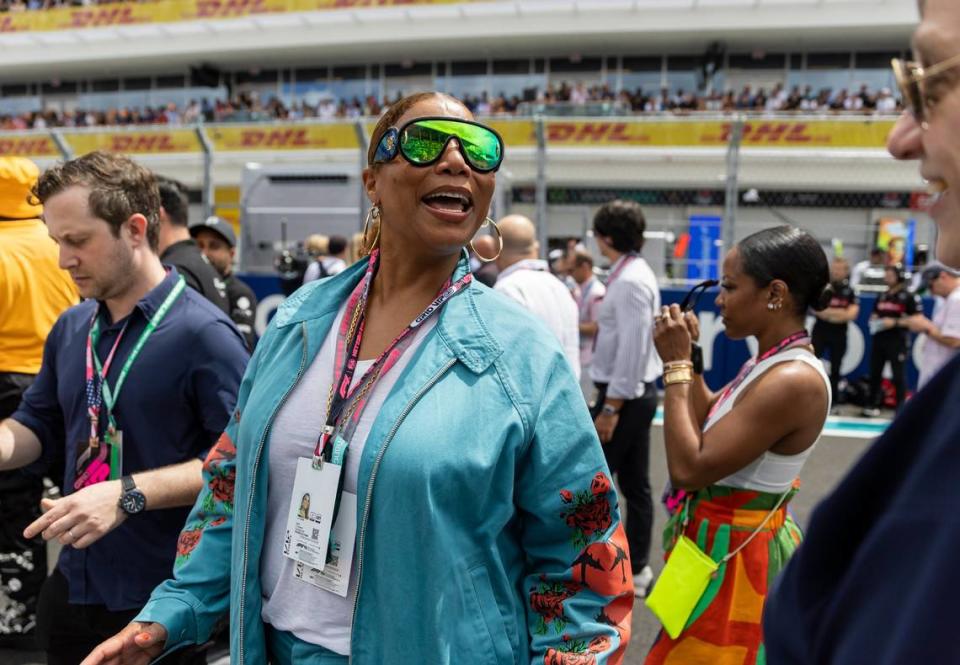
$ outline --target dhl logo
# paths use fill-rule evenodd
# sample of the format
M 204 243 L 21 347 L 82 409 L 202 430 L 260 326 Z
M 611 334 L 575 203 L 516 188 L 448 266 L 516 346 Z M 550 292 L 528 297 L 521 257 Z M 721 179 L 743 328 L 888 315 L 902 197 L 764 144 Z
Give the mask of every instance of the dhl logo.
M 52 155 L 57 153 L 51 141 L 46 138 L 22 138 L 20 139 L 0 139 L 0 155 Z
M 283 129 L 267 130 L 249 129 L 242 131 L 240 145 L 243 148 L 265 148 L 269 147 L 280 148 L 292 148 L 317 147 L 311 141 L 306 128 L 297 129 Z
M 134 135 L 110 135 L 110 141 L 109 150 L 115 152 L 139 152 L 143 153 L 156 152 L 184 152 L 188 150 L 175 145 L 170 136 L 165 134 L 136 134 Z
M 578 123 L 557 123 L 551 122 L 546 126 L 547 141 L 561 143 L 597 143 L 604 142 L 641 143 L 648 143 L 652 140 L 650 136 L 640 125 L 629 123 L 592 122 Z
M 742 143 L 747 144 L 778 143 L 809 143 L 814 141 L 814 137 L 809 133 L 810 127 L 807 123 L 779 122 L 764 122 L 762 123 L 745 123 L 743 131 Z M 723 126 L 719 141 L 726 143 L 732 134 L 732 125 L 728 123 Z
M 83 28 L 138 23 L 131 7 L 121 7 L 105 7 L 88 10 L 78 10 L 71 13 L 70 28 Z
M 4 15 L 0 20 L 0 33 L 14 32 L 26 30 L 26 27 L 18 27 L 13 17 L 9 15 Z
M 264 0 L 197 0 L 197 18 L 218 18 L 243 16 L 255 13 L 261 13 L 269 11 Z

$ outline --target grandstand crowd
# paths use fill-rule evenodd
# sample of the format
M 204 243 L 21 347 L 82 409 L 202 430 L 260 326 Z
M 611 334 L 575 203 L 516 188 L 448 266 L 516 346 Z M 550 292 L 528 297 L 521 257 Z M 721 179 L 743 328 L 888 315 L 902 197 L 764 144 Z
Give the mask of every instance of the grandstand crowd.
M 841 113 L 876 114 L 895 114 L 901 111 L 901 104 L 886 87 L 874 92 L 865 84 L 857 91 L 824 89 L 815 92 L 811 86 L 793 86 L 789 91 L 779 84 L 769 90 L 744 86 L 739 93 L 732 91 L 705 93 L 664 88 L 659 93 L 642 90 L 615 92 L 608 84 L 588 86 L 580 81 L 572 85 L 564 82 L 543 90 L 536 90 L 525 96 L 536 101 L 524 101 L 518 95 L 489 97 L 486 93 L 466 96 L 465 103 L 476 115 L 487 116 L 545 113 L 562 110 L 567 114 L 592 105 L 604 104 L 600 112 L 616 114 L 681 114 L 695 112 L 731 113 L 735 112 L 836 114 Z M 0 99 L 0 130 L 44 129 L 55 127 L 73 127 L 194 124 L 200 122 L 241 122 L 303 119 L 307 118 L 336 119 L 378 116 L 389 100 L 379 101 L 373 94 L 365 98 L 337 99 L 327 96 L 312 104 L 305 100 L 286 102 L 273 95 L 265 101 L 256 91 L 239 93 L 231 99 L 193 100 L 181 107 L 173 102 L 164 105 L 102 110 L 60 110 L 53 108 L 20 113 L 2 113 L 3 103 Z

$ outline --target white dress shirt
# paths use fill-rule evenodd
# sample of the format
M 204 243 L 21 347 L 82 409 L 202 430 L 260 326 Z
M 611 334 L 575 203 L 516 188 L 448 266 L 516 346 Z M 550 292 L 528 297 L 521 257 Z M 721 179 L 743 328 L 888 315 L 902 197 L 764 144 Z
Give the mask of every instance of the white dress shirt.
M 599 308 L 597 322 L 599 327 L 591 365 L 591 377 L 595 382 L 608 384 L 607 397 L 628 400 L 643 396 L 646 384 L 654 381 L 662 374 L 662 363 L 654 347 L 652 335 L 655 315 L 660 307 L 660 293 L 656 277 L 647 262 L 639 256 L 623 255 L 611 268 L 611 279 L 607 286 L 607 292 Z
M 958 353 L 957 349 L 944 345 L 924 334 L 921 361 L 919 372 L 918 389 L 922 387 L 934 376 Z M 944 298 L 939 298 L 932 318 L 934 324 L 943 336 L 960 338 L 960 286 Z
M 579 312 L 579 322 L 583 324 L 597 321 L 598 311 L 606 292 L 605 287 L 596 277 L 592 277 L 579 287 L 577 294 L 577 301 Z M 594 337 L 581 335 L 580 346 L 580 359 L 582 367 L 588 367 L 592 358 L 594 341 Z
M 576 302 L 568 289 L 562 282 L 549 272 L 547 261 L 528 259 L 517 262 L 500 272 L 494 288 L 518 302 L 529 311 L 541 319 L 559 340 L 572 368 L 579 380 L 580 374 L 579 323 L 579 314 Z

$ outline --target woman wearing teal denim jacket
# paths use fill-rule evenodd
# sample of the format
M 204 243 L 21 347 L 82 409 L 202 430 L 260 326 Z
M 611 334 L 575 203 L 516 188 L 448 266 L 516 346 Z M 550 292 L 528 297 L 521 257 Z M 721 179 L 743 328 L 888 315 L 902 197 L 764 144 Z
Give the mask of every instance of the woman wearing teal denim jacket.
M 360 454 L 354 564 L 356 588 L 349 625 L 349 661 L 363 665 L 399 663 L 546 664 L 620 663 L 629 638 L 633 594 L 626 546 L 615 494 L 597 437 L 572 370 L 550 332 L 517 305 L 469 279 L 468 261 L 462 249 L 485 219 L 493 187 L 493 172 L 477 172 L 459 135 L 448 136 L 435 163 L 416 165 L 408 156 L 375 166 L 386 130 L 426 116 L 470 119 L 463 104 L 443 95 L 423 94 L 404 99 L 388 111 L 375 130 L 365 180 L 371 199 L 382 211 L 379 238 L 383 255 L 367 308 L 366 338 L 386 340 L 360 351 L 360 357 L 375 357 L 397 332 L 375 328 L 376 307 L 390 309 L 376 294 L 397 261 L 415 261 L 419 246 L 434 251 L 438 285 L 450 280 L 467 286 L 446 302 L 379 409 Z M 204 464 L 205 486 L 182 533 L 173 578 L 158 587 L 134 623 L 96 650 L 85 663 L 144 663 L 164 651 L 205 641 L 229 608 L 232 662 L 239 665 L 297 662 L 345 662 L 348 658 L 266 626 L 262 620 L 261 560 L 267 523 L 287 516 L 268 515 L 269 450 L 273 420 L 318 353 L 343 306 L 368 271 L 365 260 L 336 276 L 304 286 L 282 304 L 257 348 L 242 384 L 235 416 Z M 462 214 L 403 209 L 397 188 L 416 192 L 414 207 L 451 206 L 451 202 L 431 199 L 437 192 L 467 192 Z M 413 220 L 402 229 L 392 219 Z

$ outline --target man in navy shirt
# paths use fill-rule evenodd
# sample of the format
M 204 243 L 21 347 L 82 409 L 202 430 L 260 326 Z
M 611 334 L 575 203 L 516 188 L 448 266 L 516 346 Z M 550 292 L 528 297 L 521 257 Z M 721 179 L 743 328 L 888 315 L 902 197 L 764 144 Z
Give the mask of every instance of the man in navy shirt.
M 956 512 L 960 494 L 960 415 L 960 358 L 955 358 L 909 401 L 891 425 L 832 494 L 823 501 L 813 515 L 806 538 L 768 598 L 764 614 L 766 662 L 775 665 L 868 663 L 872 665 L 951 663 L 958 661 L 956 597 L 960 584 L 960 524 Z M 912 40 L 919 67 L 903 62 L 899 72 L 907 108 L 888 137 L 888 149 L 897 159 L 920 159 L 920 173 L 930 183 L 931 213 L 938 226 L 937 259 L 951 267 L 960 267 L 960 132 L 955 131 L 960 119 L 960 4 L 955 0 L 925 0 L 920 3 L 922 21 Z
M 61 315 L 46 341 L 41 370 L 13 417 L 0 423 L 0 469 L 18 468 L 42 458 L 65 460 L 64 498 L 41 503 L 45 514 L 25 530 L 25 537 L 57 538 L 63 547 L 56 571 L 42 589 L 38 610 L 38 640 L 47 652 L 49 665 L 75 665 L 97 644 L 127 624 L 146 601 L 153 587 L 171 574 L 180 529 L 201 487 L 201 460 L 230 418 L 247 358 L 243 339 L 224 314 L 191 288 L 174 269 L 164 269 L 157 255 L 159 196 L 153 174 L 123 156 L 97 152 L 53 167 L 42 175 L 34 191 L 42 203 L 49 234 L 60 245 L 60 265 L 69 272 L 85 301 Z

